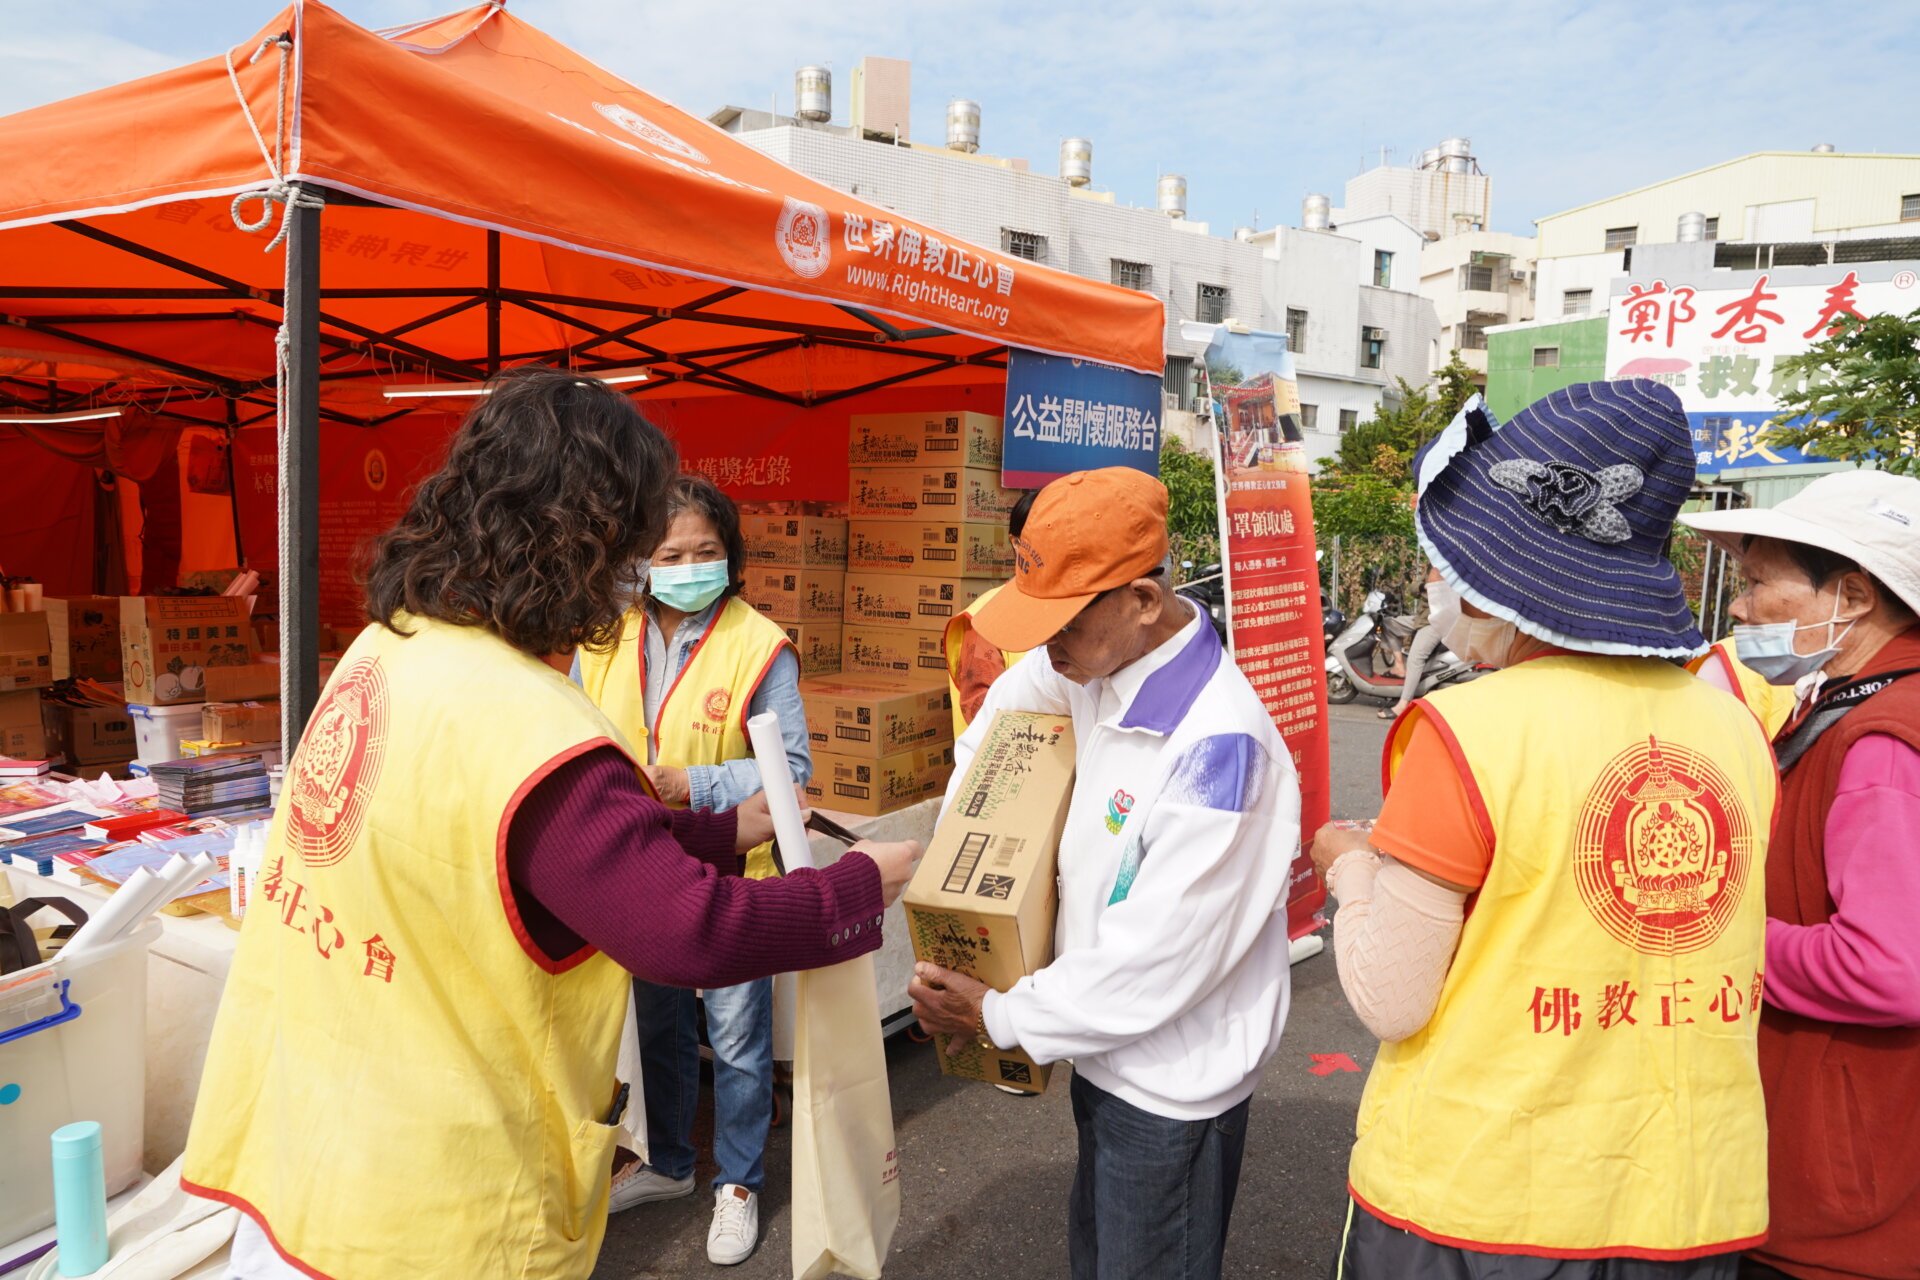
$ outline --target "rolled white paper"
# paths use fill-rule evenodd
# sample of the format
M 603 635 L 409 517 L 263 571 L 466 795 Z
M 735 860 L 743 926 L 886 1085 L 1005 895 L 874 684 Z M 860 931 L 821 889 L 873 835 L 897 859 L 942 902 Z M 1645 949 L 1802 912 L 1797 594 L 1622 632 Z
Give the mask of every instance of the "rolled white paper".
M 769 807 L 782 860 L 786 869 L 811 868 L 815 865 L 796 794 L 777 713 L 769 711 L 749 718 L 747 728 Z
M 159 877 L 146 867 L 139 867 L 75 933 L 62 949 L 62 954 L 70 957 L 96 946 L 104 946 L 146 917 L 152 901 L 163 886 Z

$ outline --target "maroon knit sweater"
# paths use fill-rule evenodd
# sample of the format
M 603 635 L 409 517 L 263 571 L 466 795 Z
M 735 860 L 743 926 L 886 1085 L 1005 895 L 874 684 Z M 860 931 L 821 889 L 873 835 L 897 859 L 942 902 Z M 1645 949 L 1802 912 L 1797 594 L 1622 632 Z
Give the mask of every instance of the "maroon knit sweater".
M 735 815 L 668 809 L 644 792 L 627 757 L 611 747 L 591 751 L 557 768 L 525 797 L 508 830 L 507 863 L 516 904 L 531 938 L 551 959 L 562 959 L 590 943 L 635 975 L 661 984 L 691 988 L 726 987 L 769 975 L 839 963 L 879 948 L 884 907 L 878 868 L 865 854 L 850 853 L 825 870 L 797 870 L 777 880 L 740 879 L 740 856 L 734 851 Z

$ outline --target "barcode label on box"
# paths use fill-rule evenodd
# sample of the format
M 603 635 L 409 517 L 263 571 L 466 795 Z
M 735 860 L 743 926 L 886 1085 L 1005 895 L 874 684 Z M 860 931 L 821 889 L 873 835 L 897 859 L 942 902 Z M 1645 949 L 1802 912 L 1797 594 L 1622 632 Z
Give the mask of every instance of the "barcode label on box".
M 1024 848 L 1026 841 L 1020 838 L 1006 837 L 1001 840 L 991 863 L 994 868 L 1003 870 L 1012 865 L 1015 859 Z
M 952 562 L 957 560 L 958 554 L 956 550 L 949 548 L 922 548 L 920 555 L 922 560 L 931 562 L 936 561 Z
M 834 734 L 838 739 L 865 743 L 872 741 L 872 733 L 869 729 L 844 725 L 835 726 Z
M 977 832 L 968 835 L 963 841 L 943 885 L 943 891 L 950 893 L 963 893 L 972 877 L 990 840 L 989 834 Z

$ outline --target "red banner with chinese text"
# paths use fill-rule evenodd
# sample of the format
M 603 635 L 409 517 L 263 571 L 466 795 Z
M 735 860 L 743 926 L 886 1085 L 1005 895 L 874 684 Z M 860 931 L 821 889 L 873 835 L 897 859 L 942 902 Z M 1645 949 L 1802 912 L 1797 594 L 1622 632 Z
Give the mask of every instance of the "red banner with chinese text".
M 1266 707 L 1292 756 L 1301 788 L 1301 844 L 1289 879 L 1288 936 L 1299 937 L 1317 930 L 1326 893 L 1306 853 L 1314 832 L 1330 818 L 1330 764 L 1324 650 L 1314 527 L 1305 457 L 1300 445 L 1262 444 L 1235 450 L 1229 432 L 1222 537 L 1229 594 L 1228 615 L 1237 663 Z

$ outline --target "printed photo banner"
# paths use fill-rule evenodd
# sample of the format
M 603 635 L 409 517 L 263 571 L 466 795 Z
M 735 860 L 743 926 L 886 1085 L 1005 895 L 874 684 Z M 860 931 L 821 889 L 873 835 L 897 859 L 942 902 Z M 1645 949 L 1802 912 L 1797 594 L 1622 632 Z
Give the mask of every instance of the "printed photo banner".
M 1297 386 L 1285 335 L 1256 332 L 1236 334 L 1219 327 L 1206 354 L 1210 369 L 1232 370 L 1241 380 L 1233 387 L 1214 387 L 1215 415 L 1224 462 L 1224 498 L 1220 521 L 1231 640 L 1236 661 L 1262 700 L 1291 753 L 1300 782 L 1302 842 L 1289 877 L 1288 934 L 1296 938 L 1318 930 L 1326 893 L 1305 852 L 1312 835 L 1330 816 L 1330 754 L 1319 578 L 1308 466 L 1299 432 Z

